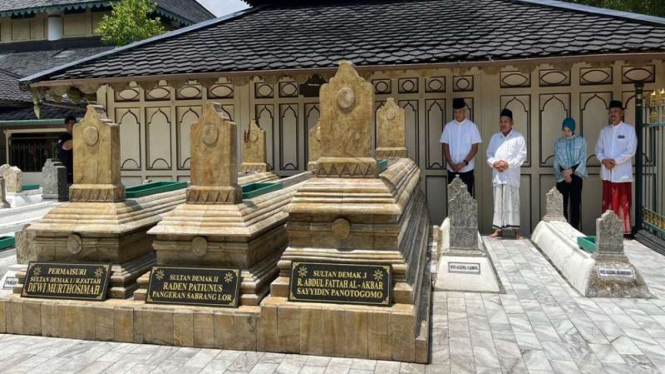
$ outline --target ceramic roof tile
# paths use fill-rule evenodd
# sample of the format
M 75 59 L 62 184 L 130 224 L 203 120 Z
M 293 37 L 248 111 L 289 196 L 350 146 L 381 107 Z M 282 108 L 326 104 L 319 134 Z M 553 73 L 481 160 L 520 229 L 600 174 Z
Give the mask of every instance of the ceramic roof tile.
M 596 14 L 512 0 L 414 0 L 408 1 L 386 0 L 355 0 L 338 2 L 310 2 L 299 5 L 272 5 L 250 11 L 239 16 L 161 38 L 75 65 L 64 70 L 49 73 L 50 80 L 140 76 L 166 74 L 247 71 L 267 69 L 329 68 L 342 59 L 354 60 L 359 65 L 392 63 L 405 64 L 456 61 L 477 61 L 554 56 L 647 51 L 665 52 L 665 26 L 636 19 L 621 19 L 605 14 Z M 456 10 L 454 18 L 450 16 L 452 8 Z

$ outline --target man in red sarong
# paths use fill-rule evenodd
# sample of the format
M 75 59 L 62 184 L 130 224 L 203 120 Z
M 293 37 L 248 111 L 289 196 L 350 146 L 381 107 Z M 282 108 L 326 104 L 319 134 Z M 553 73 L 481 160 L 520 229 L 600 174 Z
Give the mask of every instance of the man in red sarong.
M 617 100 L 611 100 L 609 107 L 609 115 L 610 123 L 601 130 L 595 150 L 596 156 L 602 163 L 601 172 L 601 177 L 603 181 L 602 200 L 602 211 L 612 210 L 621 218 L 624 224 L 624 233 L 629 235 L 632 229 L 630 217 L 633 175 L 632 170 L 632 157 L 636 154 L 637 140 L 634 126 L 627 124 L 623 122 L 624 111 L 621 102 Z

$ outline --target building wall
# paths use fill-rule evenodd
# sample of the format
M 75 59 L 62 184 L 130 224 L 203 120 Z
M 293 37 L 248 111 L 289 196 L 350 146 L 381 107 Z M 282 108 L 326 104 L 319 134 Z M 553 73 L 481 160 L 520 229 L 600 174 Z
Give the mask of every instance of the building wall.
M 526 136 L 529 151 L 528 160 L 522 168 L 522 195 L 521 216 L 525 233 L 530 233 L 544 213 L 545 194 L 555 183 L 552 167 L 554 140 L 560 136 L 560 123 L 567 116 L 572 116 L 578 124 L 578 132 L 588 140 L 590 177 L 584 184 L 583 194 L 582 231 L 593 234 L 596 219 L 600 214 L 601 183 L 599 179 L 599 163 L 593 153 L 599 131 L 607 122 L 607 106 L 612 98 L 620 98 L 627 108 L 626 121 L 634 124 L 634 79 L 645 80 L 646 90 L 665 87 L 665 67 L 662 62 L 646 63 L 637 69 L 618 62 L 610 66 L 596 67 L 578 64 L 557 70 L 551 66 L 539 66 L 530 71 L 520 71 L 508 67 L 493 73 L 477 70 L 428 72 L 427 76 L 419 72 L 375 73 L 369 78 L 375 87 L 377 110 L 388 97 L 393 97 L 406 112 L 407 144 L 409 155 L 420 165 L 422 172 L 421 187 L 426 194 L 433 222 L 440 222 L 446 217 L 446 175 L 443 151 L 439 139 L 444 124 L 452 119 L 452 98 L 464 98 L 469 109 L 469 117 L 479 125 L 483 141 L 476 163 L 476 186 L 482 232 L 490 231 L 492 214 L 491 170 L 486 163 L 486 148 L 491 135 L 498 131 L 498 114 L 503 107 L 514 111 L 516 129 Z M 107 88 L 100 89 L 100 102 L 107 107 L 110 118 L 121 124 L 121 157 L 123 181 L 126 185 L 139 184 L 143 179 L 164 180 L 187 180 L 189 173 L 189 127 L 200 116 L 202 104 L 207 101 L 219 102 L 243 131 L 251 120 L 255 119 L 267 133 L 268 161 L 278 175 L 287 176 L 306 170 L 308 159 L 307 132 L 317 123 L 319 115 L 318 99 L 299 96 L 297 83 L 292 81 L 269 83 L 256 80 L 244 85 L 234 86 L 222 80 L 207 89 L 197 85 L 184 86 L 177 91 L 165 85 L 145 92 L 136 85 L 119 93 Z
M 30 17 L 22 18 L 0 17 L 0 43 L 6 43 L 26 41 L 47 40 L 48 20 L 48 16 L 44 12 Z M 103 14 L 110 14 L 110 11 L 98 11 L 86 10 L 85 12 L 79 13 L 63 14 L 63 38 L 76 37 L 85 37 L 99 35 L 95 33 Z

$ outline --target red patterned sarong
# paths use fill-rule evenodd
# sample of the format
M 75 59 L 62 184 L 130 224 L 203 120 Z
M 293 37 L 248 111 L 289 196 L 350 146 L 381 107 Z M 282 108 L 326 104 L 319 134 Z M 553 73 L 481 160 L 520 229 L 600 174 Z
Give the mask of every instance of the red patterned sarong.
M 624 233 L 630 234 L 632 230 L 630 216 L 632 200 L 632 182 L 616 183 L 607 181 L 603 181 L 602 200 L 602 213 L 608 210 L 612 210 L 624 223 Z

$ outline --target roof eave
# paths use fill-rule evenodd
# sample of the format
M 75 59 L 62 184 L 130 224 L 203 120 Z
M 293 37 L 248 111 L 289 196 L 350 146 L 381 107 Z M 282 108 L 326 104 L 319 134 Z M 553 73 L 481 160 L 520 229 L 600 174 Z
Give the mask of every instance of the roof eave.
M 591 63 L 621 61 L 636 61 L 665 60 L 665 52 L 624 53 L 562 56 L 480 61 L 464 61 L 432 63 L 359 65 L 355 68 L 360 72 L 372 71 L 419 70 L 496 67 L 536 65 L 547 64 L 552 65 L 582 63 Z M 232 78 L 237 77 L 270 76 L 274 75 L 291 76 L 302 74 L 333 73 L 337 67 L 326 67 L 324 68 L 311 68 L 264 70 L 226 71 L 199 73 L 190 73 L 138 76 L 71 79 L 35 82 L 30 84 L 30 88 L 44 88 L 60 86 L 71 86 L 95 84 L 99 85 L 123 82 L 138 82 L 167 80 L 204 80 L 222 77 Z
M 20 89 L 27 90 L 34 81 L 46 78 L 83 63 L 93 61 L 99 58 L 129 50 L 134 48 L 152 43 L 168 38 L 205 28 L 210 26 L 229 21 L 260 10 L 263 7 L 253 7 L 229 14 L 224 16 L 199 23 L 159 35 L 143 40 L 135 42 L 125 46 L 116 48 L 63 65 L 41 72 L 26 77 L 19 80 Z

